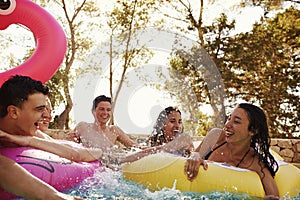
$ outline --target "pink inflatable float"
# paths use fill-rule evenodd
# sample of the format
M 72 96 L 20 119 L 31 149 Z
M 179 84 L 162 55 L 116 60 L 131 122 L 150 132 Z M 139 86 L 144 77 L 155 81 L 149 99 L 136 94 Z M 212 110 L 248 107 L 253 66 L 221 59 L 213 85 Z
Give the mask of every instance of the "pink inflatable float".
M 0 86 L 11 76 L 16 74 L 29 76 L 33 78 L 41 81 L 44 83 L 49 80 L 58 69 L 64 58 L 67 46 L 66 37 L 64 31 L 55 19 L 45 10 L 36 4 L 29 0 L 5 0 L 0 5 L 0 30 L 5 30 L 10 24 L 22 24 L 31 30 L 34 36 L 36 44 L 36 48 L 33 54 L 27 61 L 20 65 L 7 71 L 0 73 Z
M 84 162 L 77 163 L 60 157 L 54 154 L 50 153 L 40 150 L 27 147 L 20 147 L 16 148 L 4 148 L 0 149 L 0 154 L 10 158 L 14 160 L 31 173 L 40 179 L 47 183 L 51 185 L 55 188 L 60 191 L 64 191 L 70 189 L 74 187 L 80 183 L 85 179 L 94 175 L 95 170 L 101 166 L 101 162 L 92 162 L 88 163 Z M 0 199 L 11 199 L 17 197 L 13 195 L 0 190 Z

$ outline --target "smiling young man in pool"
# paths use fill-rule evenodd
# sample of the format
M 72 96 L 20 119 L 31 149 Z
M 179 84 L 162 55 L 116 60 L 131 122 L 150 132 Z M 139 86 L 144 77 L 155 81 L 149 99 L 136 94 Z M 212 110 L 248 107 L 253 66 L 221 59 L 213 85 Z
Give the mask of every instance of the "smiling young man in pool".
M 33 80 L 29 77 L 16 75 L 4 82 L 0 89 L 0 130 L 7 132 L 11 135 L 24 136 L 29 136 L 35 133 L 37 129 L 38 123 L 42 118 L 43 114 L 47 112 L 45 108 L 46 96 L 48 93 L 48 88 L 44 86 L 41 82 Z M 1 155 L 0 158 L 0 173 L 1 177 L 0 182 L 0 187 L 7 191 L 29 199 L 51 199 L 55 200 L 72 199 L 78 199 L 80 198 L 71 197 L 57 191 L 52 187 L 36 178 L 26 171 L 19 165 L 15 162 Z M 0 148 L 18 146 L 0 135 Z
M 16 76 L 7 81 L 8 88 L 2 90 L 3 96 L 11 96 L 11 98 L 1 98 L 1 104 L 2 108 L 7 107 L 7 111 L 1 108 L 0 113 L 2 117 L 7 113 L 8 116 L 2 126 L 3 127 L 0 131 L 0 147 L 23 146 L 28 146 L 46 151 L 76 162 L 87 162 L 96 161 L 103 158 L 103 150 L 98 148 L 89 149 L 81 146 L 73 142 L 60 140 L 59 141 L 52 138 L 42 131 L 47 131 L 50 122 L 52 118 L 51 114 L 52 108 L 51 103 L 48 97 L 49 92 L 47 87 L 40 82 L 27 77 L 20 76 Z M 14 126 L 17 122 L 31 129 L 25 129 L 20 125 Z M 20 114 L 24 112 L 24 116 Z M 13 119 L 9 119 L 10 115 Z M 30 115 L 32 118 L 26 116 Z M 2 120 L 0 120 L 0 126 Z
M 83 144 L 84 146 L 89 147 L 100 148 L 108 150 L 113 148 L 117 143 L 117 142 L 123 145 L 128 148 L 134 147 L 138 147 L 138 144 L 129 137 L 121 128 L 116 125 L 108 125 L 110 118 L 111 120 L 112 111 L 111 98 L 104 95 L 100 95 L 93 100 L 92 110 L 91 110 L 95 120 L 93 123 L 81 122 L 76 126 L 74 132 L 69 133 L 69 139 Z

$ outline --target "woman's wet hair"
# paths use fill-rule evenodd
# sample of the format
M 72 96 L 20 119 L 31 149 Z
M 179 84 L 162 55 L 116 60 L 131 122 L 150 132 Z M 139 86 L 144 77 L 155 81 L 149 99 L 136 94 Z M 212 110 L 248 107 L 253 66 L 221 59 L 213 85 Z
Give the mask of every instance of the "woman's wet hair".
M 239 103 L 238 107 L 243 109 L 247 112 L 247 116 L 249 121 L 249 125 L 248 130 L 254 133 L 253 137 L 252 137 L 250 146 L 253 148 L 258 155 L 260 159 L 268 169 L 271 173 L 274 178 L 275 174 L 278 170 L 278 164 L 272 155 L 269 151 L 270 143 L 269 131 L 268 127 L 267 118 L 263 110 L 260 108 L 252 104 L 246 103 Z
M 99 95 L 101 96 L 97 96 L 93 101 L 92 110 L 94 111 L 99 103 L 104 101 L 105 102 L 109 102 L 111 105 L 112 101 L 111 103 L 111 97 L 108 97 L 104 95 Z
M 164 109 L 164 110 L 160 112 L 155 124 L 153 128 L 153 130 L 149 138 L 150 145 L 153 146 L 157 146 L 166 143 L 166 140 L 164 130 L 163 128 L 165 125 L 166 120 L 169 115 L 174 112 L 178 112 L 181 116 L 181 113 L 179 109 L 171 106 Z

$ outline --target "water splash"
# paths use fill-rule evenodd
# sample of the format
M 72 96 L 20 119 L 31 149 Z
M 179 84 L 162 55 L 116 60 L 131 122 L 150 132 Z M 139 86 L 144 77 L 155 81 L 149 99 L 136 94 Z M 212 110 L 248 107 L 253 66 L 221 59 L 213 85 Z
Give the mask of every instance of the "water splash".
M 212 200 L 216 199 L 221 200 L 246 200 L 261 199 L 259 198 L 253 198 L 246 194 L 236 194 L 225 192 L 224 193 L 218 192 L 204 193 L 186 192 L 182 192 L 175 189 L 176 183 L 174 183 L 174 187 L 172 189 L 168 188 L 163 188 L 158 191 L 152 191 L 143 186 L 133 182 L 125 180 L 122 175 L 121 171 L 114 171 L 110 169 L 106 169 L 105 172 L 96 172 L 94 176 L 87 179 L 77 187 L 69 191 L 68 190 L 68 194 L 79 196 L 86 199 L 95 200 L 156 200 L 160 199 L 167 200 Z M 291 200 L 300 200 L 300 193 L 298 196 Z

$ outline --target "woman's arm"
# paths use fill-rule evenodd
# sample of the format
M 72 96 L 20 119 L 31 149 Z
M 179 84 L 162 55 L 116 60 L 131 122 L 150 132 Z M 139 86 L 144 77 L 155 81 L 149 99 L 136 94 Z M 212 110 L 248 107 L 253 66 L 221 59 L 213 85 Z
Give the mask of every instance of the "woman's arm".
M 80 160 L 78 161 L 84 162 L 88 162 L 95 161 L 101 159 L 108 149 L 104 148 L 89 148 L 85 147 L 80 144 L 71 141 L 63 140 L 59 140 L 59 144 L 67 146 L 67 148 L 71 148 L 72 151 L 74 151 L 78 152 L 80 156 Z
M 259 176 L 261 180 L 266 195 L 264 199 L 275 200 L 279 199 L 279 192 L 275 181 L 270 172 L 266 167 L 260 165 L 257 157 L 256 156 L 254 163 L 249 169 L 255 171 Z M 261 168 L 263 167 L 263 169 Z
M 122 158 L 121 157 L 120 163 L 132 162 L 140 159 L 148 155 L 153 154 L 159 152 L 162 148 L 162 144 L 161 146 L 151 147 L 148 148 L 132 154 L 126 156 Z
M 186 174 L 189 181 L 193 181 L 197 176 L 199 171 L 200 166 L 203 165 L 203 168 L 206 170 L 208 167 L 207 162 L 201 158 L 200 154 L 197 152 L 192 152 L 190 156 L 187 160 L 184 167 L 184 173 Z
M 210 130 L 200 144 L 196 149 L 195 151 L 199 153 L 200 157 L 203 158 L 210 152 L 213 147 L 218 141 L 221 135 L 222 131 L 223 130 L 218 128 L 214 128 Z
M 174 138 L 174 140 L 170 142 L 163 145 L 148 148 L 133 154 L 127 156 L 121 159 L 121 163 L 128 162 L 132 162 L 142 158 L 148 155 L 157 153 L 158 152 L 162 151 L 171 153 L 172 152 L 179 150 L 183 148 L 190 148 L 191 144 L 192 146 L 192 141 L 191 137 L 187 134 L 185 133 L 183 133 L 178 136 Z
M 182 133 L 177 136 L 171 141 L 163 145 L 162 148 L 163 151 L 171 153 L 184 148 L 189 149 L 192 147 L 193 149 L 193 144 L 192 139 L 189 134 L 185 133 Z
M 273 200 L 279 200 L 279 192 L 276 183 L 274 179 L 271 175 L 269 171 L 265 168 L 264 172 L 266 173 L 265 177 L 261 179 L 265 192 L 266 195 L 264 199 Z M 267 174 L 268 172 L 268 176 Z
M 47 134 L 39 130 L 38 130 L 36 131 L 34 136 L 45 139 L 50 140 L 55 140 Z
M 214 128 L 209 131 L 203 140 L 200 144 L 196 149 L 195 152 L 192 152 L 190 157 L 187 160 L 185 164 L 184 171 L 190 181 L 194 180 L 197 176 L 199 171 L 199 168 L 202 164 L 204 169 L 207 169 L 208 166 L 204 158 L 212 149 L 215 144 L 219 141 L 222 140 L 222 129 L 216 128 Z
M 75 162 L 89 162 L 98 160 L 102 156 L 103 152 L 102 150 L 97 148 L 93 149 L 91 149 L 83 147 L 81 148 L 73 147 L 70 145 L 66 144 L 62 144 L 58 142 L 54 141 L 45 140 L 40 138 L 32 137 L 30 141 L 28 146 L 29 146 L 43 150 L 57 155 Z

